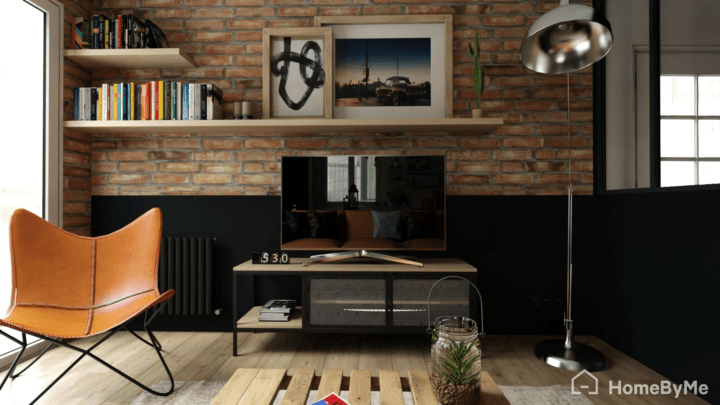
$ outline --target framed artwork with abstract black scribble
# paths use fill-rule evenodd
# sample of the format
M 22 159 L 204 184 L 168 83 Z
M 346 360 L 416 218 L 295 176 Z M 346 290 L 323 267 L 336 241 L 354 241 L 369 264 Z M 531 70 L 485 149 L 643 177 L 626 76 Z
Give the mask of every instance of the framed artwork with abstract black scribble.
M 263 33 L 263 118 L 332 118 L 333 41 L 331 28 L 264 28 Z

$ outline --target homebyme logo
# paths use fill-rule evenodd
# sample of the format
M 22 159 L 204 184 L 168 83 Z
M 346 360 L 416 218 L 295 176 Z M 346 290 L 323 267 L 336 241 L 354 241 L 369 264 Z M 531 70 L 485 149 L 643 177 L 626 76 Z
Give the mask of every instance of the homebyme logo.
M 706 395 L 709 390 L 707 384 L 700 384 L 696 381 L 685 381 L 680 384 L 675 384 L 671 381 L 663 380 L 658 384 L 636 383 L 623 383 L 621 380 L 615 381 L 610 380 L 608 388 L 610 395 L 673 395 L 676 399 L 683 395 L 693 394 L 696 395 Z M 587 370 L 583 370 L 571 379 L 571 394 L 576 395 L 584 393 L 591 395 L 598 395 L 598 379 Z M 580 392 L 583 390 L 590 392 Z
M 349 403 L 342 399 L 336 394 L 335 393 L 331 393 L 322 399 L 312 404 L 313 405 L 350 405 Z

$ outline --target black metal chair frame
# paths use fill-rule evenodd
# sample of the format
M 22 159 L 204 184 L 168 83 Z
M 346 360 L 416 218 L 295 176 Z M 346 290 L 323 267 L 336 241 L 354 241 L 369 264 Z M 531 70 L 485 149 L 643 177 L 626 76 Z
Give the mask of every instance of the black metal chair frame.
M 15 338 L 0 330 L 0 334 L 15 342 L 21 346 L 20 351 L 11 365 L 0 386 L 0 391 L 9 378 L 14 379 L 20 375 L 39 360 L 47 351 L 51 346 L 56 345 L 73 350 L 82 354 L 31 402 L 30 405 L 34 404 L 78 363 L 81 359 L 87 355 L 144 390 L 152 394 L 159 396 L 166 396 L 172 393 L 174 389 L 174 381 L 171 373 L 161 353 L 162 347 L 160 343 L 156 338 L 149 328 L 149 326 L 159 313 L 163 306 L 167 304 L 167 300 L 160 305 L 152 316 L 148 320 L 148 315 L 150 308 L 145 311 L 144 329 L 150 338 L 150 342 L 140 336 L 126 327 L 134 318 L 127 321 L 121 325 L 111 329 L 109 333 L 89 348 L 85 350 L 76 347 L 57 339 L 26 332 L 22 332 L 22 341 Z M 142 384 L 118 369 L 96 356 L 91 351 L 107 340 L 121 329 L 125 329 L 146 344 L 154 348 L 157 353 L 170 380 L 171 386 L 168 392 L 160 393 Z M 32 336 L 51 342 L 28 366 L 16 374 L 13 374 L 20 359 L 27 346 L 26 334 Z

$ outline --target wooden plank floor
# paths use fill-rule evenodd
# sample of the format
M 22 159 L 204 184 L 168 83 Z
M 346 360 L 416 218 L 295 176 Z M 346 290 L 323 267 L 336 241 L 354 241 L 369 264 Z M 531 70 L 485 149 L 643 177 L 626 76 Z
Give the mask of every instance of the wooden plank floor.
M 238 368 L 287 368 L 290 376 L 295 370 L 314 369 L 317 376 L 325 369 L 342 369 L 344 377 L 349 377 L 352 370 L 371 370 L 373 377 L 379 377 L 378 370 L 398 370 L 401 377 L 408 377 L 408 370 L 423 369 L 429 370 L 429 335 L 380 335 L 248 333 L 238 335 L 238 357 L 231 357 L 232 333 L 196 332 L 156 332 L 163 345 L 165 358 L 177 381 L 228 380 Z M 498 385 L 534 386 L 569 385 L 575 373 L 550 367 L 536 359 L 533 354 L 533 346 L 545 336 L 491 335 L 482 340 L 482 369 L 490 374 Z M 44 404 L 118 405 L 131 403 L 142 391 L 91 359 L 85 358 L 37 403 Z M 599 379 L 599 395 L 586 395 L 594 404 L 707 404 L 697 397 L 647 396 L 608 395 L 608 381 L 628 383 L 659 383 L 663 377 L 600 340 L 592 337 L 579 337 L 578 341 L 589 344 L 599 349 L 608 357 L 609 370 L 593 374 Z M 125 332 L 120 332 L 92 352 L 147 385 L 167 378 L 154 350 Z M 50 351 L 37 363 L 20 377 L 7 383 L 0 393 L 0 404 L 27 404 L 77 357 L 76 353 L 64 348 L 58 348 Z M 79 347 L 90 347 L 101 335 L 72 342 Z M 0 372 L 1 379 L 6 372 Z

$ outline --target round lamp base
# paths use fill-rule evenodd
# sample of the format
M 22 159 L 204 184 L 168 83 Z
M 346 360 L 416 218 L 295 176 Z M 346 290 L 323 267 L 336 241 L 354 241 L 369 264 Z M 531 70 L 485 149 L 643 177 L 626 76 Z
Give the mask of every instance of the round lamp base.
M 540 359 L 551 366 L 573 371 L 578 371 L 587 370 L 592 372 L 604 370 L 608 365 L 604 356 L 601 352 L 594 348 L 583 344 L 572 342 L 572 348 L 566 349 L 564 339 L 554 339 L 539 342 L 535 348 L 535 355 Z

